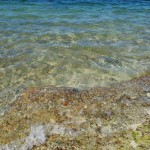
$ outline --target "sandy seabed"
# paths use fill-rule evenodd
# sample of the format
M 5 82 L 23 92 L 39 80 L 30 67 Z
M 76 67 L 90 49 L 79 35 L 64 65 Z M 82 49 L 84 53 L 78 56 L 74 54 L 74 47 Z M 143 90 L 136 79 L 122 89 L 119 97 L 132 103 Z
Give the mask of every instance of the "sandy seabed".
M 18 150 L 38 149 L 41 150 L 101 150 L 126 150 L 131 149 L 148 150 L 150 146 L 150 76 L 146 76 L 118 84 L 115 84 L 109 87 L 96 87 L 85 90 L 81 90 L 74 88 L 55 88 L 51 87 L 35 88 L 31 88 L 27 90 L 10 106 L 8 111 L 4 115 L 0 117 L 0 149 L 9 150 L 9 149 Z

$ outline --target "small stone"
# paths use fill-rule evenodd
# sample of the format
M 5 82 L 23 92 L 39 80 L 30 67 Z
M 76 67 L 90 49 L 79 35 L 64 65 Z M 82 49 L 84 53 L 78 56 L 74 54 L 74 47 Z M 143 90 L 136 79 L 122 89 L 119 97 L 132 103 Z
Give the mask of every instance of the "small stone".
M 150 109 L 145 109 L 147 114 L 150 115 Z
M 143 105 L 146 106 L 150 106 L 150 98 L 148 97 L 143 97 Z
M 147 93 L 147 97 L 150 97 L 150 93 Z
M 137 97 L 136 96 L 132 96 L 131 99 L 135 100 Z
M 86 120 L 84 117 L 82 117 L 78 116 L 80 117 L 75 117 L 74 120 L 75 124 L 78 124 L 79 125 L 87 121 Z
M 142 124 L 133 124 L 129 126 L 129 128 L 135 131 L 137 128 L 138 127 Z
M 87 105 L 85 105 L 84 108 L 87 109 Z
M 112 111 L 106 111 L 102 113 L 101 116 L 102 118 L 106 119 L 106 120 L 110 118 L 113 113 Z
M 96 122 L 99 127 L 102 126 L 101 120 L 98 118 L 96 121 Z
M 97 125 L 95 124 L 91 124 L 92 129 L 93 128 L 97 128 Z
M 50 121 L 50 122 L 54 124 L 55 123 L 57 122 L 55 120 L 51 118 Z
M 4 114 L 4 112 L 2 112 L 1 111 L 0 116 L 3 116 Z
M 101 128 L 101 133 L 105 135 L 109 135 L 112 131 L 112 130 L 111 126 L 105 126 Z
M 138 146 L 136 142 L 135 141 L 131 141 L 130 145 L 131 145 L 135 150 L 137 146 Z

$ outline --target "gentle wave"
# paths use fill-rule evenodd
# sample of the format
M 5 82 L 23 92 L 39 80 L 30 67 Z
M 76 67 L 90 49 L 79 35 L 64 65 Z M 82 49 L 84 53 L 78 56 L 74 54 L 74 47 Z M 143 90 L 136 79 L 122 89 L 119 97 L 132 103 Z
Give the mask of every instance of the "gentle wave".
M 138 0 L 130 1 L 104 1 L 82 0 L 72 1 L 74 0 L 62 1 L 57 0 L 51 1 L 30 0 L 18 1 L 6 1 L 0 0 L 0 83 L 0 97 L 1 109 L 5 106 L 9 100 L 13 100 L 20 92 L 26 88 L 31 87 L 45 86 L 49 85 L 56 86 L 66 86 L 82 88 L 98 86 L 104 86 L 141 76 L 149 72 L 150 60 L 149 62 L 150 50 L 150 40 L 149 38 L 150 30 L 149 26 L 150 22 L 149 15 L 150 5 L 149 1 L 142 1 Z

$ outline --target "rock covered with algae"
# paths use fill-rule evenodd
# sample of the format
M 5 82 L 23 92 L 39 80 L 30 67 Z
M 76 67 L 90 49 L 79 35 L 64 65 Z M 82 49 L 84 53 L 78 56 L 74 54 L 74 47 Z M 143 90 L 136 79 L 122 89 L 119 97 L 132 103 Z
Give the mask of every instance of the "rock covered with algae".
M 119 84 L 116 84 L 109 87 L 96 87 L 85 90 L 81 90 L 73 88 L 53 88 L 49 87 L 39 88 L 31 88 L 24 92 L 14 103 L 10 105 L 9 109 L 0 119 L 0 149 L 9 150 L 9 149 L 20 150 L 34 149 L 45 150 L 49 149 L 60 150 L 72 149 L 77 150 L 84 150 L 117 149 L 123 150 L 138 149 L 145 150 L 149 149 L 150 145 L 150 76 L 140 78 Z

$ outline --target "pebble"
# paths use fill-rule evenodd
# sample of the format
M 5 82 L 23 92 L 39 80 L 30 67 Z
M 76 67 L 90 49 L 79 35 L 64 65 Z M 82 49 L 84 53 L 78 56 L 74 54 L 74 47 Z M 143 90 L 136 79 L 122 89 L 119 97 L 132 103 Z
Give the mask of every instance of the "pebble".
M 129 126 L 129 128 L 135 131 L 137 128 L 138 127 L 141 125 L 140 123 L 138 124 L 133 124 Z
M 87 105 L 85 105 L 84 108 L 87 109 Z
M 74 120 L 75 124 L 78 124 L 79 125 L 87 121 L 86 120 L 84 117 L 78 116 L 80 117 L 75 117 Z
M 99 117 L 96 121 L 96 122 L 99 127 L 103 125 L 102 124 L 100 119 Z
M 55 122 L 56 124 L 56 120 L 55 120 L 51 118 L 50 117 L 50 122 L 54 124 Z
M 112 131 L 112 129 L 110 125 L 106 126 L 105 126 L 101 128 L 101 130 L 102 134 L 107 135 L 109 135 Z
M 137 97 L 136 96 L 132 96 L 131 99 L 135 100 Z
M 150 115 L 150 109 L 145 109 L 147 114 Z
M 0 112 L 0 116 L 3 116 L 4 115 L 3 111 L 1 114 Z
M 150 93 L 147 93 L 147 97 L 150 97 Z
M 136 142 L 135 141 L 131 141 L 130 145 L 131 145 L 135 150 L 137 146 L 138 146 Z

